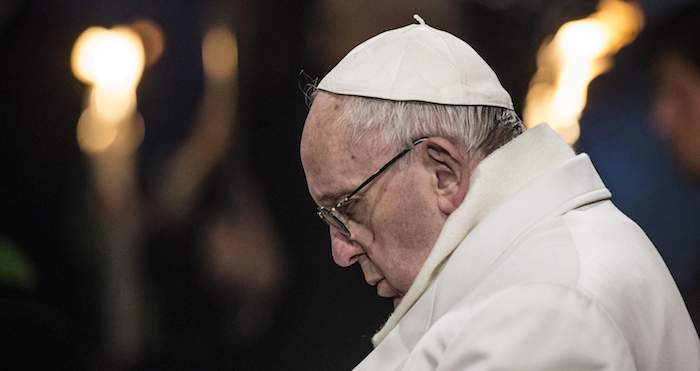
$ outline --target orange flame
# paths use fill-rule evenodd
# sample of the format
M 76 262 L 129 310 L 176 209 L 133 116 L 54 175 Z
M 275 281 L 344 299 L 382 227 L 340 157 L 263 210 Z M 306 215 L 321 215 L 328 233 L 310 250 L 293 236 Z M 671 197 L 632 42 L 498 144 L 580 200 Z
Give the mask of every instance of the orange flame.
M 643 27 L 644 19 L 641 8 L 635 4 L 618 0 L 602 0 L 599 4 L 596 12 L 586 18 L 568 22 L 561 26 L 552 39 L 545 41 L 538 52 L 537 59 L 538 68 L 531 81 L 524 108 L 524 123 L 529 127 L 545 122 L 551 126 L 570 144 L 575 143 L 580 133 L 579 119 L 587 101 L 587 89 L 592 80 L 612 67 L 612 57 L 623 47 L 633 41 Z

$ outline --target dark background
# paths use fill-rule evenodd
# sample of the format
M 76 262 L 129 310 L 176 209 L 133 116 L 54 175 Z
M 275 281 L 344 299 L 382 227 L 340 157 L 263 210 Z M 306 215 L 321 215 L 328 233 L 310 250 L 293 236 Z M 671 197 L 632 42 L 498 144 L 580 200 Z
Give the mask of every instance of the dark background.
M 339 19 L 319 1 L 140 1 L 132 0 L 3 1 L 0 11 L 0 238 L 24 256 L 25 267 L 36 277 L 29 288 L 3 283 L 0 300 L 3 338 L 14 344 L 2 351 L 21 369 L 231 369 L 242 370 L 293 369 L 318 370 L 351 368 L 371 350 L 370 338 L 390 313 L 392 304 L 375 296 L 374 289 L 365 285 L 358 268 L 341 269 L 332 264 L 326 228 L 315 215 L 315 207 L 307 194 L 297 147 L 307 109 L 300 85 L 308 81 L 298 73 L 321 77 L 354 45 L 382 31 L 412 23 L 412 14 L 420 13 L 428 23 L 465 39 L 487 60 L 513 98 L 519 114 L 535 67 L 535 54 L 541 42 L 564 22 L 592 13 L 595 1 L 503 1 L 496 8 L 487 1 L 397 2 L 390 6 L 362 0 Z M 139 150 L 139 185 L 146 199 L 154 193 L 163 162 L 188 136 L 204 87 L 199 44 L 207 25 L 222 16 L 237 36 L 239 49 L 238 128 L 231 139 L 234 147 L 208 179 L 194 213 L 178 223 L 147 222 L 139 263 L 145 282 L 143 294 L 147 311 L 143 345 L 137 356 L 127 357 L 112 353 L 105 324 L 103 226 L 99 223 L 87 160 L 77 145 L 75 130 L 86 88 L 71 74 L 70 48 L 80 33 L 91 25 L 110 26 L 146 17 L 159 23 L 165 36 L 165 50 L 158 62 L 146 70 L 138 89 L 138 106 L 146 124 L 146 136 Z M 646 231 L 667 263 L 684 296 L 697 287 L 700 252 L 700 191 L 682 178 L 652 127 L 649 105 L 653 88 L 649 74 L 648 38 L 656 22 L 689 2 L 642 0 L 648 25 L 638 39 L 615 58 L 615 67 L 592 83 L 577 150 L 588 153 L 611 191 L 614 202 Z M 285 282 L 269 305 L 273 313 L 262 332 L 253 337 L 243 336 L 229 318 L 242 301 L 235 290 L 216 288 L 200 263 L 197 240 L 211 210 L 235 210 L 237 195 L 220 191 L 244 176 L 259 191 L 284 255 Z

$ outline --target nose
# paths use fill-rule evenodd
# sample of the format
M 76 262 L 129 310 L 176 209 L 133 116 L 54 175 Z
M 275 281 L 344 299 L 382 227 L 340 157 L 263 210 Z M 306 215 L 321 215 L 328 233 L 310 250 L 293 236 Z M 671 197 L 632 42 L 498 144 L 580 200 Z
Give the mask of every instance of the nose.
M 347 237 L 344 236 L 339 232 L 331 228 L 330 234 L 331 242 L 331 247 L 333 259 L 336 264 L 342 267 L 348 267 L 355 263 L 361 255 L 365 253 L 360 245 Z

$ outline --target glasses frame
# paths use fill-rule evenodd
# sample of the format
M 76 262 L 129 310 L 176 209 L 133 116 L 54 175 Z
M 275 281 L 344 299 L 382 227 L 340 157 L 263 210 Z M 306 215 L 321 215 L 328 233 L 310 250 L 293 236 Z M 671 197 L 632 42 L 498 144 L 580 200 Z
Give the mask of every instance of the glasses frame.
M 410 146 L 405 148 L 398 153 L 365 180 L 354 190 L 344 197 L 332 208 L 328 208 L 321 206 L 317 206 L 317 214 L 326 224 L 339 230 L 340 233 L 346 237 L 350 237 L 351 235 L 349 228 L 347 226 L 338 215 L 343 215 L 339 210 L 348 205 L 355 195 L 365 188 L 375 179 L 401 158 L 412 150 L 419 144 L 427 140 L 429 137 L 421 137 L 421 138 L 414 140 Z

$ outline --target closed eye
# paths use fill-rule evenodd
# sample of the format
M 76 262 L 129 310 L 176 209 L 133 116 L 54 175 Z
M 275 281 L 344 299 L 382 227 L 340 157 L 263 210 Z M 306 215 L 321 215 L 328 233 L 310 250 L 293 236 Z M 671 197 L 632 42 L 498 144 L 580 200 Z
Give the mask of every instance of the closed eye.
M 362 199 L 362 195 L 354 195 L 346 201 L 341 201 L 343 205 L 338 205 L 335 209 L 347 215 L 351 215 L 355 206 L 356 206 L 358 201 Z

